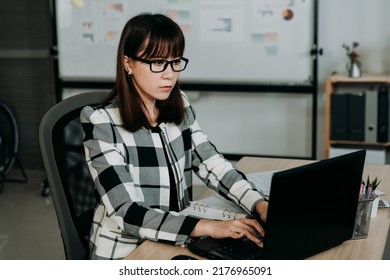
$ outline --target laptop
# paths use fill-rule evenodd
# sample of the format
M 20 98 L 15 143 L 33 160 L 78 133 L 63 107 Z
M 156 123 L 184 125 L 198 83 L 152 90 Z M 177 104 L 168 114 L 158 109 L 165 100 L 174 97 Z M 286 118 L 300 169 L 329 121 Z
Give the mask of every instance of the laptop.
M 297 260 L 304 259 L 339 245 L 352 237 L 366 152 L 364 149 L 341 156 L 314 162 L 303 166 L 277 172 L 272 176 L 267 219 L 265 226 L 266 233 L 263 242 L 263 248 L 258 247 L 248 239 L 214 239 L 210 237 L 200 238 L 188 244 L 189 250 L 195 254 L 211 259 L 293 259 Z

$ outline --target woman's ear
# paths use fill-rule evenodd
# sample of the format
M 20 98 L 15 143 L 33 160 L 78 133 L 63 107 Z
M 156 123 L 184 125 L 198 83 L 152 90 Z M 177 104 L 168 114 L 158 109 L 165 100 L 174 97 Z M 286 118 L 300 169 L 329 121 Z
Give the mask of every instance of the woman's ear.
M 128 58 L 130 57 L 124 56 L 124 63 L 125 71 L 128 73 L 129 77 L 132 73 L 132 59 Z

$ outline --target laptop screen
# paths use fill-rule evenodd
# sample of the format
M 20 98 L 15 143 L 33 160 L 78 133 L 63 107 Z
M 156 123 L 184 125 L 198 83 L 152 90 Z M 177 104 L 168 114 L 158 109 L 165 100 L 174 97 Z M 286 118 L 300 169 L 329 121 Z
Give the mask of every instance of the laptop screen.
M 352 237 L 360 187 L 365 158 L 365 150 L 352 153 L 275 173 L 272 179 L 265 240 L 264 241 L 264 259 L 304 259 L 338 245 Z

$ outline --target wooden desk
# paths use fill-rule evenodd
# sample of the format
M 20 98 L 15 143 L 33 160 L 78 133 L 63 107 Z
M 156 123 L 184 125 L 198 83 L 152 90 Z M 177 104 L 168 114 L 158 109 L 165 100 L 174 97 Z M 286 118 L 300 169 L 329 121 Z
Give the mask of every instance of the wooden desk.
M 382 259 L 386 240 L 390 224 L 390 209 L 378 209 L 377 216 L 371 219 L 368 237 L 365 239 L 347 241 L 339 246 L 333 248 L 311 257 L 310 259 L 329 260 L 355 260 Z M 262 171 L 277 170 L 285 169 L 309 163 L 310 161 L 306 160 L 302 160 L 250 157 L 243 157 L 237 164 L 237 168 L 245 173 L 250 173 Z M 183 247 L 174 246 L 150 241 L 146 241 L 129 255 L 126 259 L 169 259 L 178 254 L 184 254 L 193 256 L 201 260 L 201 258 L 193 254 L 187 249 Z M 390 201 L 390 165 L 377 165 L 369 164 L 364 167 L 363 178 L 366 178 L 369 174 L 373 179 L 375 176 L 383 180 L 378 189 L 386 193 L 381 197 Z

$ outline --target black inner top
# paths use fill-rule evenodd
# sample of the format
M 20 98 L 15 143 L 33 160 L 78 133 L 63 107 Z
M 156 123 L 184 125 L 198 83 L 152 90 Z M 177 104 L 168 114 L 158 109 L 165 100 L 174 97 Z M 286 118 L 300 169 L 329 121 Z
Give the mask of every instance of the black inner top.
M 178 206 L 177 191 L 174 178 L 172 166 L 171 165 L 168 157 L 167 148 L 165 144 L 164 140 L 162 136 L 162 131 L 160 127 L 156 126 L 151 129 L 152 133 L 158 133 L 161 139 L 166 160 L 169 173 L 170 191 L 169 206 L 169 210 L 179 212 L 180 210 Z

